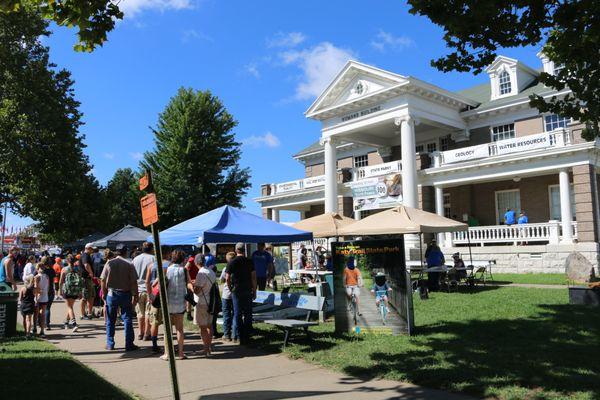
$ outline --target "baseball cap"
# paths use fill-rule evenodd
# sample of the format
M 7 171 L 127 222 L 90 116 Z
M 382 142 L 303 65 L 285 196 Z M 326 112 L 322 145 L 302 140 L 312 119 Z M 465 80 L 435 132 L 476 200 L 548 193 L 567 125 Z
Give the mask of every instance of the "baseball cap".
M 88 243 L 85 245 L 85 249 L 89 248 L 93 248 L 93 244 L 92 243 Z

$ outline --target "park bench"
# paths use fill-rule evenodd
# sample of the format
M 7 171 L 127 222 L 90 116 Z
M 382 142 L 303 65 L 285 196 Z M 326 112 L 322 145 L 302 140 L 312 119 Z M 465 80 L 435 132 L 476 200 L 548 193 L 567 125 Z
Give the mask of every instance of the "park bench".
M 310 320 L 312 312 L 318 312 L 322 310 L 326 298 L 317 296 L 297 293 L 286 293 L 262 291 L 258 291 L 254 303 L 264 306 L 269 305 L 277 308 L 277 311 L 270 314 L 256 315 L 254 319 L 277 327 L 284 331 L 284 336 L 283 349 L 285 349 L 290 337 L 291 333 L 296 330 L 303 330 L 309 339 L 310 337 L 309 327 L 318 325 L 318 322 Z M 284 316 L 286 311 L 291 309 L 297 314 L 306 314 L 305 319 L 285 318 L 281 317 L 282 313 Z

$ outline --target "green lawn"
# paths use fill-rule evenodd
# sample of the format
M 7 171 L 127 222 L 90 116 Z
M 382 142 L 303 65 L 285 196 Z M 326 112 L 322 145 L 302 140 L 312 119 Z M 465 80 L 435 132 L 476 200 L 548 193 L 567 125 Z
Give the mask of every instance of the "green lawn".
M 415 314 L 417 333 L 414 337 L 373 335 L 354 336 L 350 335 L 339 336 L 333 335 L 333 323 L 326 323 L 316 328 L 313 342 L 308 342 L 301 336 L 293 339 L 285 351 L 291 358 L 299 358 L 361 378 L 383 378 L 410 382 L 420 385 L 471 394 L 476 396 L 503 399 L 600 399 L 600 364 L 597 359 L 600 352 L 600 320 L 597 309 L 568 305 L 567 290 L 537 289 L 510 287 L 487 287 L 475 293 L 431 293 L 431 299 L 424 301 L 415 296 Z M 272 351 L 280 351 L 283 334 L 265 325 L 258 325 L 257 333 L 253 339 L 256 346 Z
M 565 274 L 545 273 L 529 273 L 525 274 L 507 273 L 494 273 L 493 276 L 494 280 L 498 283 L 508 283 L 531 284 L 565 285 L 567 284 L 567 278 Z
M 1 399 L 65 399 L 69 400 L 78 399 L 131 399 L 135 398 L 105 380 L 90 369 L 78 362 L 67 352 L 60 350 L 46 341 L 33 339 L 25 340 L 24 336 L 20 335 L 13 338 L 0 340 L 0 374 L 2 378 Z

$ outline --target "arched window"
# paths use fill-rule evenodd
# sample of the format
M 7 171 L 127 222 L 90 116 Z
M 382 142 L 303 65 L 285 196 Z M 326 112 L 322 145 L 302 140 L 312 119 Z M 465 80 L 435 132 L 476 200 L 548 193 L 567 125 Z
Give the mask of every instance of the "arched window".
M 499 75 L 498 81 L 499 83 L 499 95 L 503 95 L 511 93 L 512 89 L 511 86 L 511 82 L 509 73 L 505 70 L 503 70 Z

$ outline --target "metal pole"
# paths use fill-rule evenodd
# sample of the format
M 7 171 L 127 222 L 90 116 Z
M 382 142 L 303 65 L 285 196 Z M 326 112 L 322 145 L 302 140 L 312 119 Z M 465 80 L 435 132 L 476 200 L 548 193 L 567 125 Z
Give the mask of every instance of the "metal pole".
M 157 265 L 157 270 L 159 282 L 161 305 L 161 310 L 163 318 L 163 322 L 165 342 L 165 346 L 168 352 L 172 386 L 174 400 L 179 400 L 180 398 L 178 382 L 175 359 L 175 353 L 173 345 L 172 332 L 172 328 L 169 311 L 168 310 L 167 289 L 164 271 L 162 265 L 162 252 L 159 235 L 159 231 L 155 223 L 150 225 L 153 237 L 155 254 Z M 151 171 L 147 170 L 147 174 L 150 182 L 152 182 Z
M 319 306 L 322 294 L 322 284 L 319 273 L 318 264 L 318 257 L 317 259 L 314 237 L 312 239 L 313 257 L 315 269 L 316 279 L 316 286 L 315 286 L 317 298 L 317 303 Z M 319 314 L 319 321 L 324 323 L 324 312 L 320 307 Z
M 7 209 L 8 203 L 5 203 L 4 205 L 3 216 L 2 224 L 1 241 L 1 250 L 2 256 L 4 253 L 4 247 L 5 233 L 6 221 L 7 213 Z
M 472 254 L 470 238 L 469 232 L 467 230 L 468 247 L 469 249 L 470 263 L 471 267 L 473 263 L 472 257 Z

